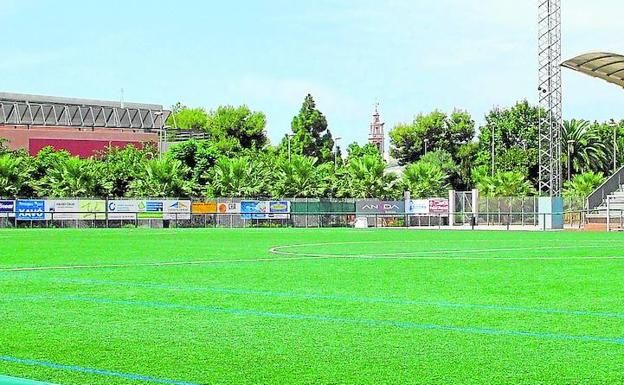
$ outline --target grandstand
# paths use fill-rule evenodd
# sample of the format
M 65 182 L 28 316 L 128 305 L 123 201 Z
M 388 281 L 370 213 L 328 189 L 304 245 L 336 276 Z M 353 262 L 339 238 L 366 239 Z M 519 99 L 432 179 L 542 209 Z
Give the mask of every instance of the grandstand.
M 608 229 L 612 229 L 613 215 L 617 216 L 619 220 L 619 226 L 616 230 L 622 230 L 622 208 L 624 208 L 624 168 L 617 169 L 616 157 L 617 143 L 614 138 L 614 163 L 613 174 L 597 189 L 588 198 L 586 207 L 589 211 L 587 229 L 601 229 L 605 224 Z M 598 78 L 624 88 L 624 55 L 606 52 L 589 52 L 562 62 L 562 66 L 589 76 Z

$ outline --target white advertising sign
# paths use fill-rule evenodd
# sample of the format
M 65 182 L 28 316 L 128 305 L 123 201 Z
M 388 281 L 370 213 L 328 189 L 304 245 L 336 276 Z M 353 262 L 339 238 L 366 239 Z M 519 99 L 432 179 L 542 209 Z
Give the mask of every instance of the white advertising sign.
M 413 214 L 429 214 L 429 200 L 427 199 L 420 199 L 418 200 L 413 200 L 409 201 L 406 212 Z
M 80 219 L 80 206 L 78 200 L 47 200 L 46 203 L 46 211 L 51 218 L 55 220 L 76 220 Z
M 191 200 L 163 200 L 163 219 L 168 220 L 191 220 Z
M 137 218 L 137 214 L 135 213 L 145 212 L 145 201 L 129 200 L 110 200 L 107 207 L 108 213 L 108 218 L 111 220 L 133 220 Z

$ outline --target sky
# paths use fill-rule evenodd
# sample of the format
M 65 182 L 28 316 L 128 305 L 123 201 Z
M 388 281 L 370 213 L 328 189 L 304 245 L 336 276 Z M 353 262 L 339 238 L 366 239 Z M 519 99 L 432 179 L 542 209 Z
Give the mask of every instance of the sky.
M 493 106 L 509 106 L 521 99 L 537 102 L 537 0 L 228 0 L 169 1 L 113 0 L 94 2 L 67 0 L 0 0 L 0 91 L 98 99 L 119 100 L 123 88 L 125 101 L 155 103 L 170 106 L 179 101 L 190 107 L 213 109 L 220 105 L 246 105 L 267 115 L 267 131 L 274 144 L 286 133 L 306 94 L 311 93 L 327 119 L 334 135 L 342 137 L 342 146 L 355 141 L 365 144 L 374 104 L 378 101 L 387 129 L 435 109 L 449 112 L 456 108 L 468 110 L 479 124 Z M 621 17 L 624 12 L 622 0 L 563 0 L 563 59 L 590 51 L 624 52 Z M 564 117 L 604 120 L 624 118 L 624 91 L 613 85 L 564 69 Z

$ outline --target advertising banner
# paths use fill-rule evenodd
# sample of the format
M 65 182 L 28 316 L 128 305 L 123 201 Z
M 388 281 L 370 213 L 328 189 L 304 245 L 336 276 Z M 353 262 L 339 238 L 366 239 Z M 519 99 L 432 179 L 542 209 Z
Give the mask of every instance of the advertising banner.
M 241 219 L 288 219 L 290 212 L 290 202 L 286 201 L 243 201 L 241 204 Z
M 46 211 L 50 212 L 51 219 L 56 220 L 78 220 L 80 216 L 79 211 L 79 200 L 47 200 L 46 203 Z
M 106 201 L 102 200 L 79 200 L 79 212 L 80 210 L 79 219 L 82 220 L 106 220 Z
M 269 219 L 288 219 L 290 211 L 290 201 L 269 201 Z
M 163 203 L 163 219 L 168 220 L 191 220 L 191 200 L 166 200 L 161 203 Z
M 388 201 L 366 200 L 356 202 L 356 212 L 360 214 L 405 214 L 405 201 Z
M 16 220 L 35 221 L 41 221 L 46 220 L 45 209 L 45 200 L 17 200 L 15 205 L 16 209 Z
M 237 214 L 241 213 L 241 204 L 239 203 L 218 203 L 217 206 L 217 212 L 220 214 Z
M 138 219 L 164 219 L 164 209 L 163 211 L 164 206 L 163 201 L 157 200 L 150 200 L 144 201 L 139 203 Z
M 438 215 L 443 214 L 449 214 L 449 203 L 448 199 L 437 198 L 435 199 L 429 199 L 429 213 Z
M 0 218 L 15 217 L 15 201 L 11 200 L 0 200 Z
M 109 200 L 108 203 L 108 218 L 111 220 L 135 220 L 137 217 L 137 213 L 141 211 L 145 211 L 145 201 L 129 200 Z
M 193 202 L 192 205 L 192 210 L 191 210 L 193 214 L 213 214 L 217 212 L 217 203 L 213 201 L 214 202 Z
M 269 212 L 269 202 L 263 201 L 241 201 L 241 219 L 267 219 Z
M 420 199 L 416 200 L 409 200 L 406 208 L 406 212 L 412 214 L 429 214 L 429 200 L 427 199 Z

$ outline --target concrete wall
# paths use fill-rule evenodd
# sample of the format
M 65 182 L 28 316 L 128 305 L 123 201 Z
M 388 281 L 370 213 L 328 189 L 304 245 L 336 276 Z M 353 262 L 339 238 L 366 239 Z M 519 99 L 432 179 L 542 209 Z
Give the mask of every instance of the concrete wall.
M 88 157 L 110 145 L 120 147 L 130 144 L 140 145 L 147 142 L 158 143 L 158 133 L 141 130 L 100 128 L 90 129 L 69 127 L 7 126 L 0 126 L 0 137 L 8 140 L 7 146 L 12 149 L 26 149 L 31 155 L 35 155 L 44 147 L 51 146 L 58 150 L 64 149 L 75 155 L 82 157 Z

